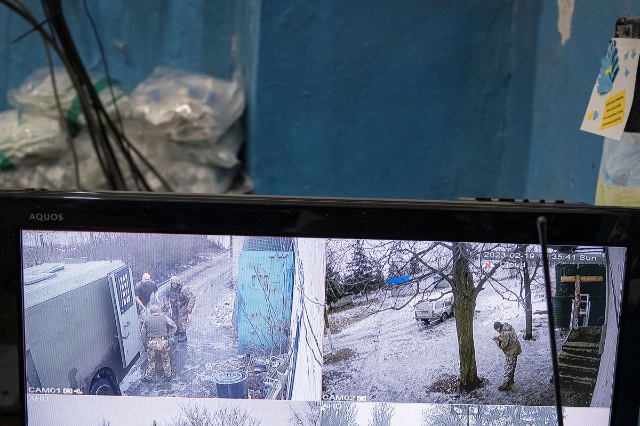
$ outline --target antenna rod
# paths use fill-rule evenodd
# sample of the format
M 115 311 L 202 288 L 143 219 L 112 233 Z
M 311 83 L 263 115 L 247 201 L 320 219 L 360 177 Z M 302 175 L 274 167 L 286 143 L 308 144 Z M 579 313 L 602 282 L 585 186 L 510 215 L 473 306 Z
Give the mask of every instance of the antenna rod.
M 555 333 L 553 311 L 552 305 L 550 271 L 549 266 L 547 244 L 547 219 L 542 216 L 537 219 L 537 226 L 539 235 L 539 239 L 542 250 L 542 254 L 547 306 L 548 316 L 550 345 L 552 357 L 553 373 L 553 379 L 556 405 L 558 426 L 564 426 L 562 410 L 562 402 L 560 386 L 560 381 Z

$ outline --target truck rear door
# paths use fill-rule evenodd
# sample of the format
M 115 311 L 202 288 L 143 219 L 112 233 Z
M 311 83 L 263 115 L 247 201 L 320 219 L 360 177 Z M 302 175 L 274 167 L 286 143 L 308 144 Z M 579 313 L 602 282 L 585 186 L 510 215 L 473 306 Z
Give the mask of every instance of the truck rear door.
M 113 303 L 119 342 L 122 356 L 123 367 L 126 368 L 140 351 L 140 345 L 138 316 L 134 298 L 134 293 L 131 270 L 127 266 L 108 274 L 108 276 Z

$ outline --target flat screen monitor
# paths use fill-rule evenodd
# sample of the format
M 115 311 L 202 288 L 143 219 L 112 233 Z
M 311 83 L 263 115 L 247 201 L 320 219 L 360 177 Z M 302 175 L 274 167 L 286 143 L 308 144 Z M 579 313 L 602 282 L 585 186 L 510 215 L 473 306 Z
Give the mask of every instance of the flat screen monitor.
M 412 425 L 557 425 L 550 340 L 555 338 L 565 425 L 605 425 L 637 423 L 637 396 L 630 394 L 637 355 L 637 264 L 640 254 L 633 235 L 639 223 L 635 211 L 571 206 L 290 199 L 135 196 L 103 194 L 35 194 L 22 192 L 3 196 L 17 207 L 2 236 L 5 304 L 17 303 L 9 323 L 18 332 L 2 337 L 7 354 L 17 348 L 17 365 L 11 371 L 18 401 L 7 391 L 6 420 L 25 425 L 157 425 L 180 426 L 216 425 L 377 426 Z M 537 239 L 535 218 L 545 216 L 549 223 L 549 266 L 554 335 L 549 336 L 549 314 L 542 255 Z

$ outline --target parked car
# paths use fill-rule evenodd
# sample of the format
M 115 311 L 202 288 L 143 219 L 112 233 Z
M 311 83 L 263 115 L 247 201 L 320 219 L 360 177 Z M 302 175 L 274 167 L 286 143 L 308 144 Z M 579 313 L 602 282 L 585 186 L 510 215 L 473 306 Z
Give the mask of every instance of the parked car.
M 351 294 L 349 294 L 333 302 L 328 304 L 330 310 L 336 309 L 348 306 L 350 307 L 354 307 L 354 303 L 353 298 L 355 297 Z
M 415 316 L 416 320 L 422 321 L 427 324 L 435 320 L 439 320 L 444 321 L 453 315 L 453 296 L 449 294 L 443 297 L 439 295 L 428 300 L 423 300 L 419 302 L 414 306 Z

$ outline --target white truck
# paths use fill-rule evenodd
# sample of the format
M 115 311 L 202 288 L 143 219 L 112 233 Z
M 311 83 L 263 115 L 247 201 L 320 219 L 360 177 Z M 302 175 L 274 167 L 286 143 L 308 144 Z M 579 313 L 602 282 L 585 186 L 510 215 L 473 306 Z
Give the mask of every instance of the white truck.
M 73 258 L 60 263 L 47 263 L 23 269 L 26 342 L 26 361 L 28 386 L 30 390 L 54 389 L 59 393 L 120 395 L 119 384 L 137 358 L 141 348 L 137 309 L 135 305 L 133 283 L 130 269 L 121 260 L 107 261 L 88 261 L 84 258 Z
M 429 299 L 420 301 L 414 305 L 415 319 L 419 321 L 423 321 L 426 325 L 435 320 L 439 320 L 443 322 L 454 314 L 453 307 L 453 295 L 450 293 L 445 294 L 431 295 Z

